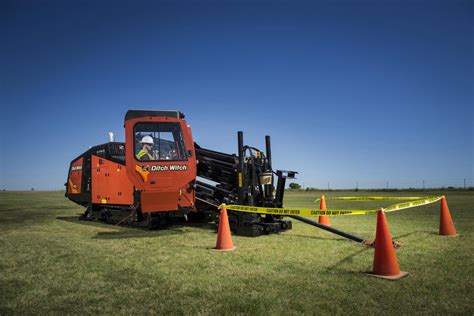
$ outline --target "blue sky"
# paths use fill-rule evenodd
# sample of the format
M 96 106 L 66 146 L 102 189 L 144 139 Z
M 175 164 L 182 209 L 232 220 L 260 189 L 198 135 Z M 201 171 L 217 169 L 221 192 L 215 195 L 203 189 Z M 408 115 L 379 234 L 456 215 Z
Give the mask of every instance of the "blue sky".
M 299 171 L 298 182 L 306 186 L 339 188 L 362 187 L 401 187 L 420 187 L 424 179 L 427 186 L 461 186 L 465 177 L 468 185 L 473 185 L 474 91 L 474 6 L 472 1 L 317 1 L 311 3 L 294 1 L 179 1 L 173 2 L 143 1 L 6 1 L 0 3 L 1 47 L 0 53 L 0 104 L 2 109 L 0 131 L 0 189 L 63 189 L 70 160 L 91 146 L 107 141 L 107 131 L 113 131 L 120 142 L 124 140 L 123 119 L 127 109 L 178 109 L 186 113 L 196 141 L 203 147 L 231 153 L 236 151 L 236 132 L 243 129 L 246 144 L 264 148 L 264 134 L 272 135 L 274 168 Z

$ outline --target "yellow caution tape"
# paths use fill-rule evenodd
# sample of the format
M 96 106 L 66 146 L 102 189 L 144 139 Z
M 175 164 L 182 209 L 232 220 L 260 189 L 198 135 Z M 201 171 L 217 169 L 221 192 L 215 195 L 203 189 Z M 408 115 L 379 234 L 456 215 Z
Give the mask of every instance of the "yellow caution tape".
M 410 202 L 399 203 L 388 206 L 389 207 L 384 208 L 385 212 L 390 212 L 414 207 L 421 206 L 437 202 L 443 198 L 443 196 L 434 196 L 432 197 L 428 197 L 424 198 Z
M 297 216 L 303 216 L 307 217 L 325 215 L 329 216 L 352 215 L 358 215 L 373 214 L 377 213 L 380 209 L 364 210 L 350 209 L 329 209 L 325 210 L 301 208 L 284 208 L 262 207 L 239 205 L 231 205 L 221 204 L 218 208 L 225 208 L 228 210 L 253 213 L 288 216 L 296 215 Z M 417 197 L 417 200 L 409 202 L 400 203 L 389 206 L 382 209 L 386 212 L 391 212 L 415 207 L 430 204 L 439 201 L 443 196 L 436 196 L 434 197 Z M 397 198 L 398 201 L 405 198 Z
M 391 200 L 401 200 L 410 201 L 424 199 L 429 198 L 427 197 L 392 197 L 372 196 L 368 196 L 364 197 L 324 197 L 325 200 L 332 200 L 353 201 L 372 201 Z M 319 198 L 314 201 L 316 202 L 322 200 Z

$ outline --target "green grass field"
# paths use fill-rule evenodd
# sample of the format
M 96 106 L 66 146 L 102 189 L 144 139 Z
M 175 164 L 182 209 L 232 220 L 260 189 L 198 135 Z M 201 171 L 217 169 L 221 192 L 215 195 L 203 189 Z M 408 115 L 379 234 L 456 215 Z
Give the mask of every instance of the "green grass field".
M 401 269 L 410 272 L 409 276 L 395 282 L 366 276 L 364 272 L 371 270 L 374 250 L 305 224 L 293 221 L 293 230 L 281 234 L 253 238 L 233 236 L 237 251 L 224 253 L 211 250 L 215 245 L 216 233 L 209 225 L 176 226 L 159 232 L 80 221 L 76 218 L 84 209 L 67 200 L 61 192 L 0 192 L 0 314 L 142 314 L 146 313 L 173 314 L 380 314 L 460 314 L 473 315 L 474 282 L 474 192 L 453 191 L 446 194 L 459 238 L 438 237 L 439 203 L 387 214 L 392 237 L 402 243 L 397 255 Z M 367 239 L 375 239 L 376 216 L 372 215 L 331 217 L 332 226 Z M 320 192 L 288 192 L 284 204 L 289 207 L 315 207 L 314 200 Z M 328 201 L 328 208 L 372 208 L 393 203 Z M 414 193 L 332 192 L 328 196 L 357 195 L 389 195 L 408 196 Z M 423 195 L 436 195 L 442 192 L 424 192 Z

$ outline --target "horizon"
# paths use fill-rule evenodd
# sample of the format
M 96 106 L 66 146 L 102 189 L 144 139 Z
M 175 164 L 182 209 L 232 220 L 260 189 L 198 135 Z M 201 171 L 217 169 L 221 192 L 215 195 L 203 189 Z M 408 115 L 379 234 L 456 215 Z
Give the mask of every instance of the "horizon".
M 387 192 L 408 191 L 412 191 L 416 192 L 423 191 L 461 191 L 474 191 L 474 186 L 470 187 L 448 187 L 416 188 L 412 187 L 406 188 L 349 188 L 342 189 L 338 188 L 332 188 L 328 189 L 308 187 L 304 188 L 302 187 L 298 189 L 292 189 L 286 186 L 285 190 L 296 191 L 304 191 L 327 192 L 352 191 L 355 192 L 361 191 L 376 192 Z M 29 189 L 20 189 L 16 190 L 14 189 L 10 190 L 6 189 L 0 189 L 0 193 L 3 192 L 66 192 L 65 189 L 44 189 L 46 190 L 31 188 Z

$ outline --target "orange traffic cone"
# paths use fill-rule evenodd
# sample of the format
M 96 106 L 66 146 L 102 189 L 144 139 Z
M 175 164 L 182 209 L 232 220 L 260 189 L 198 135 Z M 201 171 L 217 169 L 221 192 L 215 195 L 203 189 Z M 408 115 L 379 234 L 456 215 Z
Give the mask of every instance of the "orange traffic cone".
M 446 236 L 454 237 L 458 236 L 450 214 L 450 212 L 445 196 L 443 196 L 441 200 L 440 207 L 440 218 L 439 235 Z
M 218 234 L 216 245 L 215 249 L 221 251 L 233 251 L 235 248 L 232 241 L 230 227 L 227 214 L 227 211 L 225 207 L 222 207 L 221 209 L 219 221 Z
M 399 279 L 409 274 L 408 273 L 400 271 L 394 248 L 393 247 L 388 225 L 383 208 L 377 214 L 377 223 L 375 245 L 375 251 L 373 265 L 373 271 L 368 275 L 393 280 Z
M 320 215 L 318 220 L 319 224 L 324 224 L 322 225 L 330 226 L 330 223 L 329 216 L 325 215 Z M 326 205 L 324 193 L 321 197 L 320 202 L 320 210 L 326 210 Z

